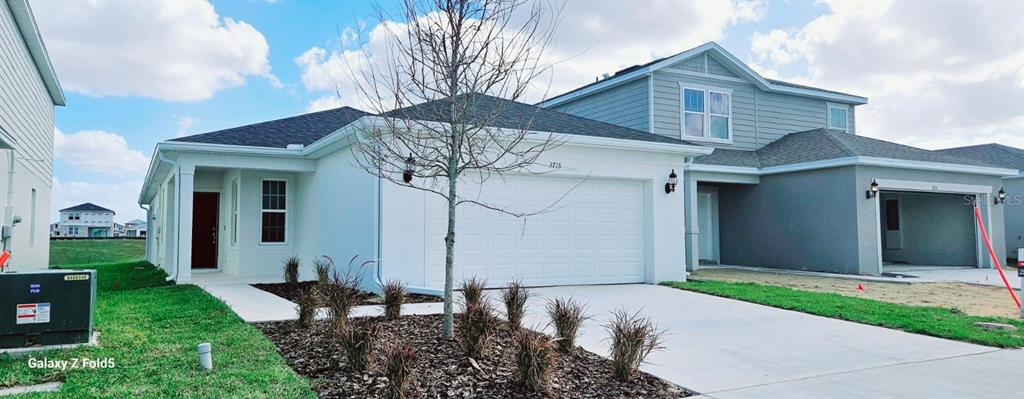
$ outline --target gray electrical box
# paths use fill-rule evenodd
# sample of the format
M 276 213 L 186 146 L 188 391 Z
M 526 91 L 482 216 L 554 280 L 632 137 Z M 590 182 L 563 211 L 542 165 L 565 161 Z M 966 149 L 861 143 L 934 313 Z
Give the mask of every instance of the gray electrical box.
M 0 349 L 48 345 L 88 343 L 93 332 L 96 297 L 96 270 L 74 270 L 54 269 L 44 270 L 0 273 Z

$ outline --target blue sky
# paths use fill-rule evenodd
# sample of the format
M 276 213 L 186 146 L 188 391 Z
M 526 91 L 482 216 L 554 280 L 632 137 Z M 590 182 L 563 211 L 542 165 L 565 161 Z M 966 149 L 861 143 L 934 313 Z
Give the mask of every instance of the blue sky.
M 306 111 L 359 102 L 342 78 L 347 75 L 344 61 L 375 50 L 373 3 L 358 1 L 330 2 L 293 1 L 99 2 L 31 2 L 69 103 L 56 111 L 54 210 L 88 200 L 115 209 L 121 222 L 143 215 L 134 203 L 155 143 L 170 138 L 299 114 Z M 1019 2 L 943 3 L 717 2 L 569 1 L 549 54 L 562 60 L 552 71 L 550 92 L 557 93 L 591 81 L 598 75 L 675 53 L 713 39 L 764 75 L 868 96 L 871 102 L 857 111 L 859 134 L 930 148 L 998 141 L 1024 148 L 1024 11 Z

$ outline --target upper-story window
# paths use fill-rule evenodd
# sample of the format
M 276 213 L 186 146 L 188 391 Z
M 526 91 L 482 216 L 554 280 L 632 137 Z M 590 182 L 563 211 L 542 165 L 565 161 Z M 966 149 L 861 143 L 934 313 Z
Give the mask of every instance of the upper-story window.
M 700 139 L 727 142 L 732 140 L 731 117 L 731 91 L 723 89 L 695 88 L 683 87 L 683 138 Z
M 68 220 L 80 220 L 80 214 L 76 212 L 72 213 L 69 213 L 68 216 Z
M 849 107 L 845 105 L 829 103 L 827 106 L 828 122 L 827 128 L 834 129 L 849 132 Z
M 261 243 L 284 243 L 286 230 L 286 215 L 287 211 L 286 202 L 286 182 L 282 180 L 262 180 L 261 232 Z

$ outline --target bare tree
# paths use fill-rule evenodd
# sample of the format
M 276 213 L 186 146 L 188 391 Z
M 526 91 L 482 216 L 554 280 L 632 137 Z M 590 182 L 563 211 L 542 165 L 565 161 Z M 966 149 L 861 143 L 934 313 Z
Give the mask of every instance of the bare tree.
M 380 21 L 390 35 L 384 56 L 373 54 L 372 66 L 356 73 L 356 86 L 373 112 L 379 114 L 378 122 L 360 132 L 360 141 L 353 147 L 359 166 L 374 175 L 400 185 L 430 192 L 447 200 L 447 219 L 443 329 L 446 337 L 453 337 L 453 275 L 456 222 L 456 210 L 460 205 L 471 204 L 516 217 L 524 217 L 546 211 L 550 208 L 526 212 L 510 209 L 459 192 L 459 181 L 471 179 L 475 185 L 509 172 L 544 173 L 536 162 L 542 153 L 560 144 L 561 139 L 548 134 L 539 134 L 530 130 L 536 108 L 512 102 L 537 89 L 530 84 L 548 67 L 543 65 L 544 50 L 551 40 L 561 8 L 548 3 L 517 0 L 405 0 L 397 16 L 378 11 Z

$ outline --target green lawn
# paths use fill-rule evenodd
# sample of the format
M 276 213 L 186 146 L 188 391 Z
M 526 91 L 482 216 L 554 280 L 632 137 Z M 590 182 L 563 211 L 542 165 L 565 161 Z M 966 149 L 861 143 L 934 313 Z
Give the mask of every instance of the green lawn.
M 50 266 L 63 266 L 102 263 L 141 259 L 145 256 L 145 240 L 50 240 Z
M 100 346 L 37 354 L 32 357 L 66 360 L 74 358 L 113 359 L 115 368 L 77 369 L 65 371 L 28 368 L 28 357 L 12 358 L 0 355 L 0 387 L 62 380 L 64 384 L 58 393 L 22 395 L 18 398 L 87 398 L 148 397 L 204 398 L 221 397 L 270 398 L 312 398 L 316 396 L 306 379 L 296 375 L 277 353 L 273 344 L 256 328 L 244 322 L 221 302 L 194 286 L 166 285 L 162 271 L 142 261 L 136 260 L 74 267 L 98 269 L 98 285 L 97 330 L 100 334 Z M 211 342 L 214 350 L 214 370 L 208 373 L 199 368 L 195 346 L 201 342 Z M 94 241 L 98 246 L 110 241 Z
M 1024 321 L 995 317 L 983 317 L 967 315 L 954 309 L 905 305 L 845 296 L 832 293 L 821 293 L 753 283 L 740 283 L 717 281 L 690 281 L 686 282 L 667 282 L 662 284 L 671 287 L 750 302 L 822 316 L 896 329 L 921 334 L 997 347 L 1024 347 Z M 995 330 L 978 327 L 972 324 L 979 321 L 990 321 L 1018 326 L 1018 331 Z

